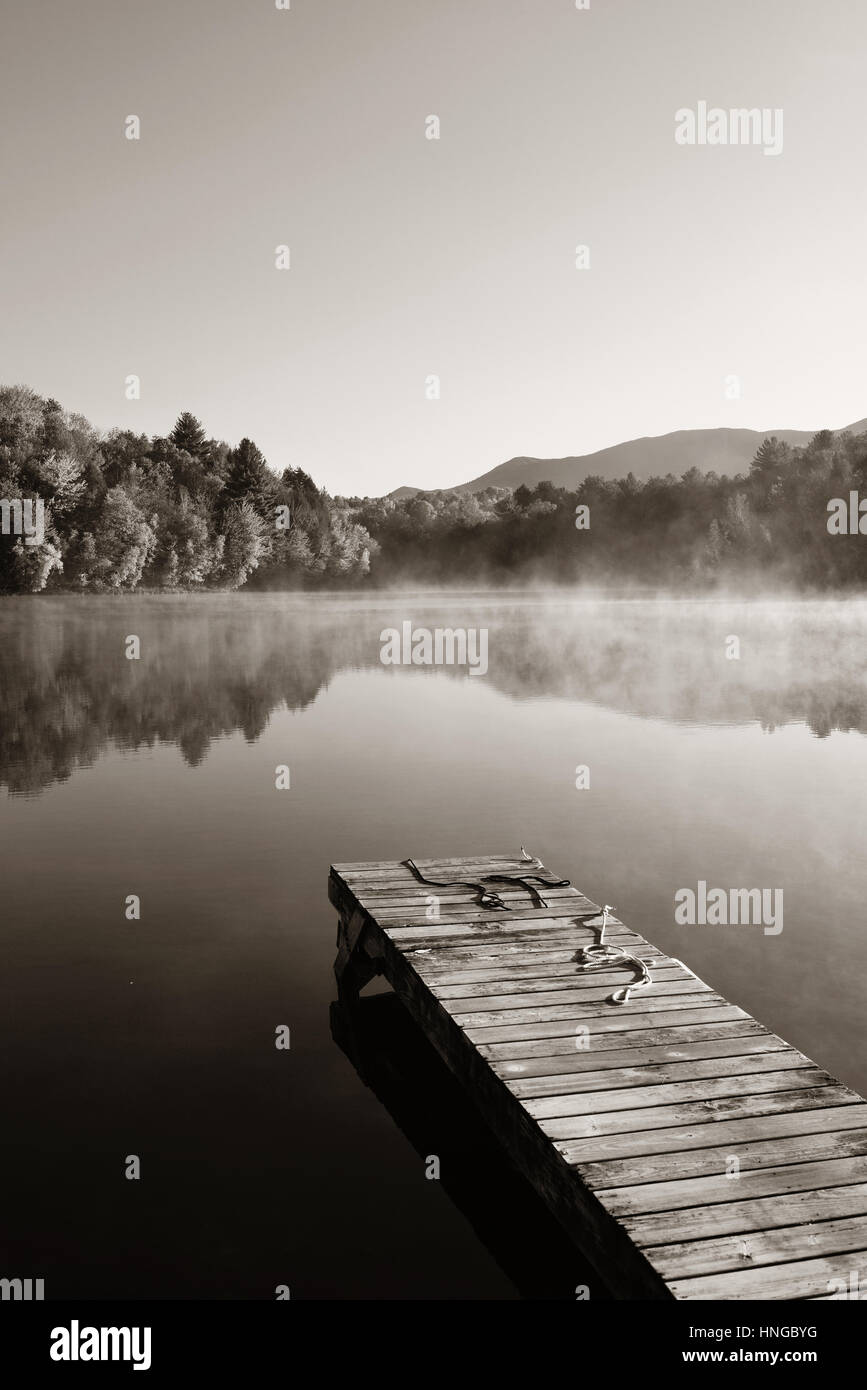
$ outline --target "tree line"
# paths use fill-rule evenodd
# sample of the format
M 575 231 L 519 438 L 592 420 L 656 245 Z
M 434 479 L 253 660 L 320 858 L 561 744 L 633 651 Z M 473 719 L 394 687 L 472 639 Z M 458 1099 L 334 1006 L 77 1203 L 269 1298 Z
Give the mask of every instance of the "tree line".
M 867 547 L 861 534 L 841 535 L 829 530 L 829 501 L 856 493 L 867 499 L 867 434 L 818 432 L 804 448 L 766 438 L 746 472 L 730 478 L 692 468 L 681 476 L 610 480 L 589 475 L 574 491 L 545 482 L 533 489 L 490 488 L 471 494 L 442 490 L 404 498 L 330 497 L 301 468 L 272 473 L 256 444 L 247 437 L 234 447 L 208 437 L 197 418 L 185 411 L 165 438 L 116 429 L 100 435 L 84 418 L 23 386 L 0 387 L 0 499 L 40 499 L 44 506 L 44 535 L 26 537 L 5 524 L 0 540 L 0 590 L 11 591 L 249 588 L 506 584 L 623 586 L 685 591 L 782 586 L 800 591 L 851 590 L 867 586 Z
M 244 437 L 236 447 L 207 437 L 202 424 L 189 412 L 181 414 L 168 437 L 152 437 L 119 428 L 100 435 L 86 419 L 22 386 L 0 387 L 0 500 L 40 500 L 45 508 L 41 535 L 16 533 L 8 507 L 0 540 L 0 590 L 30 592 L 59 589 L 106 592 L 144 587 L 166 589 L 273 587 L 358 580 L 369 571 L 371 539 L 345 508 L 338 508 L 302 469 L 288 468 L 279 476 L 272 472 L 253 440 Z
M 477 493 L 434 492 L 403 499 L 347 499 L 350 514 L 378 544 L 372 579 L 377 583 L 590 585 L 699 592 L 722 588 L 754 591 L 787 588 L 801 592 L 850 590 L 867 587 L 867 514 L 863 518 L 863 534 L 840 534 L 829 528 L 829 502 L 836 497 L 847 504 L 853 491 L 867 504 L 867 435 L 822 430 L 803 447 L 793 447 L 773 437 L 763 441 L 745 474 L 722 476 L 692 468 L 681 476 L 611 479 L 588 475 L 574 491 L 545 482 L 532 489 L 489 488 Z

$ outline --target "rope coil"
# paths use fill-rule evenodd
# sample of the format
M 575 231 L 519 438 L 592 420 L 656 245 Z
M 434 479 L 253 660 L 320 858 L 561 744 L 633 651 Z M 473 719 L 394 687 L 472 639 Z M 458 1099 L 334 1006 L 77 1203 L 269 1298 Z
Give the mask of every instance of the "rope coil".
M 627 986 L 613 991 L 604 1002 L 616 1005 L 624 1005 L 629 1002 L 631 993 L 636 990 L 651 985 L 653 981 L 646 961 L 621 947 L 605 944 L 604 935 L 608 922 L 608 913 L 615 910 L 612 905 L 605 905 L 602 910 L 602 919 L 597 942 L 590 946 L 579 948 L 574 958 L 578 971 L 588 971 L 612 968 L 631 967 L 636 973 L 636 979 Z M 584 921 L 591 917 L 598 917 L 599 912 L 585 915 Z
M 579 972 L 630 967 L 635 973 L 636 978 L 626 986 L 615 990 L 604 1001 L 616 1005 L 626 1005 L 634 991 L 647 987 L 653 983 L 647 961 L 621 947 L 605 944 L 604 937 L 610 913 L 617 909 L 607 904 L 601 909 L 602 921 L 598 928 L 598 939 L 593 945 L 579 948 L 573 959 Z M 509 911 L 509 906 L 494 889 L 488 888 L 487 884 L 502 883 L 515 884 L 523 888 L 532 897 L 535 908 L 548 908 L 548 903 L 534 884 L 557 888 L 572 886 L 569 879 L 554 880 L 537 874 L 493 874 L 474 880 L 465 879 L 435 880 L 424 876 L 412 858 L 404 861 L 417 881 L 427 886 L 472 888 L 478 893 L 477 905 L 487 910 Z M 521 859 L 537 868 L 542 867 L 540 861 L 532 856 L 521 846 Z M 591 919 L 599 917 L 599 910 L 594 911 L 574 920 L 591 926 Z

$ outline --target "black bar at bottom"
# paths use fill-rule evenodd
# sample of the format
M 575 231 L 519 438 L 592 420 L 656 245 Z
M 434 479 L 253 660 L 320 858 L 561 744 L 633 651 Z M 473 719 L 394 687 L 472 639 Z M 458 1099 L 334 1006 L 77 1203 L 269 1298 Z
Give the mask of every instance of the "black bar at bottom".
M 724 1368 L 806 1366 L 826 1378 L 852 1364 L 862 1348 L 865 1319 L 857 1298 L 814 1302 L 608 1302 L 577 1299 L 573 1306 L 533 1304 L 518 1314 L 515 1304 L 419 1305 L 409 1302 L 355 1310 L 346 1303 L 290 1301 L 259 1302 L 0 1302 L 0 1374 L 7 1385 L 29 1383 L 33 1371 L 60 1383 L 71 1376 L 99 1381 L 108 1370 L 114 1378 L 132 1376 L 132 1383 L 170 1382 L 192 1371 L 198 1386 L 213 1377 L 244 1372 L 246 1385 L 264 1384 L 266 1375 L 332 1377 L 339 1356 L 352 1357 L 358 1374 L 359 1358 L 378 1357 L 377 1340 L 383 1340 L 390 1363 L 404 1344 L 428 1380 L 441 1363 L 444 1375 L 453 1376 L 458 1346 L 462 1364 L 481 1355 L 490 1373 L 492 1359 L 525 1351 L 539 1364 L 542 1333 L 545 1364 L 559 1347 L 578 1373 L 587 1353 L 621 1372 L 666 1374 L 677 1367 L 699 1372 L 715 1364 Z

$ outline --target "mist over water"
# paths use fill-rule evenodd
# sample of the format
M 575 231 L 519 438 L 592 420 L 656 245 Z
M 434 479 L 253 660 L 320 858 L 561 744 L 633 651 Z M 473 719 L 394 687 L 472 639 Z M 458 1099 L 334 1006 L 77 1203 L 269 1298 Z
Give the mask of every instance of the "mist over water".
M 0 688 L 5 716 L 0 741 L 0 783 L 16 794 L 36 793 L 111 749 L 131 750 L 176 744 L 188 766 L 202 762 L 213 741 L 237 731 L 255 742 L 275 712 L 303 710 L 340 674 L 366 669 L 385 677 L 466 676 L 466 668 L 444 666 L 435 671 L 382 666 L 380 631 L 410 621 L 419 627 L 484 627 L 490 632 L 488 684 L 515 699 L 562 697 L 674 722 L 757 723 L 767 730 L 801 722 L 821 738 L 835 731 L 867 731 L 867 600 L 758 602 L 573 598 L 539 593 L 515 595 L 392 593 L 374 596 L 220 595 L 72 599 L 10 599 L 0 609 Z M 132 632 L 142 640 L 143 660 L 128 661 L 123 640 Z M 738 637 L 740 658 L 726 658 L 726 637 Z
M 510 1297 L 509 1280 L 340 1051 L 329 1034 L 335 921 L 325 890 L 329 862 L 510 852 L 522 843 L 587 893 L 852 1086 L 867 1087 L 864 1011 L 867 772 L 867 603 L 598 601 L 539 593 L 520 595 L 389 593 L 370 597 L 289 595 L 14 599 L 0 605 L 0 834 L 4 852 L 0 1042 L 8 1059 L 0 1100 L 11 1138 L 2 1155 L 5 1190 L 17 1192 L 3 1262 L 51 1278 L 53 1295 L 266 1297 L 282 1281 L 299 1297 Z M 711 886 L 783 889 L 786 927 L 774 938 L 757 927 L 676 927 L 674 892 L 704 880 Z M 380 633 L 409 619 L 417 627 L 487 627 L 489 672 L 480 679 L 457 667 L 383 666 Z M 121 1187 L 123 1154 L 141 1152 L 145 1177 L 131 1202 Z M 141 895 L 142 922 L 124 921 L 124 898 Z M 292 1027 L 292 1051 L 274 1051 L 276 1025 Z M 388 1190 L 390 1220 L 382 1223 L 371 1190 Z M 275 790 L 275 767 L 290 765 L 291 790 Z M 575 766 L 590 767 L 590 790 L 575 789 Z M 128 634 L 141 638 L 141 660 L 124 657 Z M 340 1262 L 321 1233 L 342 1229 Z M 739 638 L 740 659 L 725 659 L 729 637 Z

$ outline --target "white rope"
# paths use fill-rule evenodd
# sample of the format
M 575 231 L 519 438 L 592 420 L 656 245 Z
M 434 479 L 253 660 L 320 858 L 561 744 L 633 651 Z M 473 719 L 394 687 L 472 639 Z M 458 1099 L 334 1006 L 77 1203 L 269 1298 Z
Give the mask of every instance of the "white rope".
M 637 972 L 638 978 L 627 986 L 617 990 L 607 997 L 606 1002 L 617 1005 L 623 1005 L 629 1002 L 630 994 L 635 990 L 651 985 L 652 979 L 646 961 L 620 947 L 604 944 L 604 932 L 608 924 L 608 913 L 615 910 L 612 905 L 605 905 L 602 910 L 602 921 L 597 942 L 590 946 L 580 948 L 574 957 L 578 971 L 589 971 L 630 966 Z

